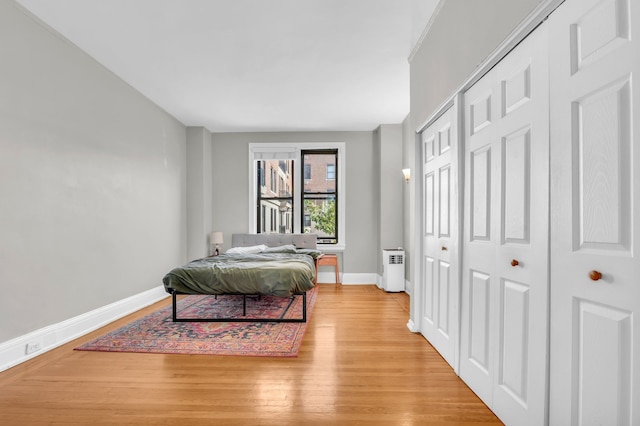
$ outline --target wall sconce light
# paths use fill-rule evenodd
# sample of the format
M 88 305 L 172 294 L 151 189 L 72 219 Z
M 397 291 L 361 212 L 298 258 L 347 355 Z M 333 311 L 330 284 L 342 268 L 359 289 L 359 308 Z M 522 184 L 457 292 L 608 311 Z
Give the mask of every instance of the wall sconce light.
M 410 169 L 408 168 L 404 168 L 406 169 L 402 169 L 402 172 L 404 176 L 406 183 L 409 183 L 410 179 Z
M 219 231 L 212 231 L 210 235 L 210 244 L 211 246 L 215 245 L 215 250 L 212 251 L 211 254 L 212 255 L 218 256 L 220 253 L 219 248 L 219 244 L 223 244 L 223 233 Z

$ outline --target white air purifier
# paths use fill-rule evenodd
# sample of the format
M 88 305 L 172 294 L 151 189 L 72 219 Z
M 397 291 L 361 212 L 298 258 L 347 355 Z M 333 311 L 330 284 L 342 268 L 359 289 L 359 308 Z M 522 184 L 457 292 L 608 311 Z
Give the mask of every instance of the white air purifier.
M 383 268 L 382 289 L 388 292 L 400 292 L 405 290 L 405 277 L 404 273 L 405 267 L 404 263 L 405 257 L 404 249 L 383 249 Z

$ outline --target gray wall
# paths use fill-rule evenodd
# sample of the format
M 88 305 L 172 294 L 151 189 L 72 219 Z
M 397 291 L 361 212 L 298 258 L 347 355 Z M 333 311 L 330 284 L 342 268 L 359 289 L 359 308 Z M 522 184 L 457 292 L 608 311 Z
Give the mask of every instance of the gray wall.
M 186 131 L 182 125 L 78 49 L 35 21 L 11 2 L 0 1 L 0 231 L 0 281 L 3 291 L 0 301 L 0 342 L 64 320 L 159 286 L 168 266 L 184 263 L 186 250 L 186 197 L 185 193 Z
M 415 51 L 410 63 L 410 114 L 403 124 L 404 157 L 405 165 L 416 171 L 415 177 L 419 168 L 419 160 L 416 155 L 415 130 L 427 120 L 464 82 L 472 73 L 500 44 L 543 0 L 441 0 L 440 8 L 421 44 Z M 410 246 L 409 250 L 414 251 L 420 240 L 414 231 L 415 219 L 418 215 L 420 193 L 417 178 L 412 178 L 409 190 L 404 199 L 404 208 L 409 214 L 404 224 L 405 245 Z M 413 268 L 407 271 L 413 285 Z M 418 260 L 410 258 L 408 264 Z
M 346 214 L 346 250 L 341 256 L 341 272 L 352 273 L 374 273 L 377 269 L 377 211 L 379 203 L 378 189 L 375 184 L 377 172 L 374 155 L 374 132 L 361 132 L 354 132 L 221 133 L 213 133 L 213 229 L 223 231 L 225 240 L 222 249 L 226 251 L 230 246 L 231 233 L 248 233 L 249 201 L 249 143 L 262 143 L 292 142 L 301 143 L 324 142 L 345 142 Z
M 212 230 L 213 182 L 212 175 L 212 134 L 203 127 L 188 127 L 187 132 L 187 260 L 202 258 L 210 254 L 209 234 Z
M 412 220 L 414 216 L 413 212 L 415 207 L 415 197 L 411 197 L 411 191 L 416 187 L 414 183 L 423 178 L 418 174 L 418 170 L 415 166 L 414 156 L 416 135 L 414 129 L 410 124 L 410 118 L 408 115 L 402 123 L 402 168 L 409 168 L 411 173 L 411 178 L 409 184 L 405 183 L 402 195 L 403 209 L 403 229 L 402 233 L 403 237 L 403 246 L 405 250 L 405 278 L 409 286 L 405 289 L 408 293 L 412 293 L 414 283 L 410 280 L 412 268 L 414 240 L 415 232 Z
M 378 229 L 379 240 L 378 259 L 378 274 L 383 274 L 382 257 L 382 249 L 403 247 L 403 194 L 405 183 L 402 172 L 403 156 L 403 132 L 401 124 L 385 124 L 378 127 L 379 159 L 379 177 L 378 181 L 379 199 L 378 212 L 379 216 Z
M 436 108 L 446 100 L 464 81 L 472 72 L 515 28 L 542 0 L 446 0 L 441 3 L 441 7 L 421 45 L 414 53 L 410 65 L 410 89 L 411 121 L 414 126 L 418 126 L 432 114 Z

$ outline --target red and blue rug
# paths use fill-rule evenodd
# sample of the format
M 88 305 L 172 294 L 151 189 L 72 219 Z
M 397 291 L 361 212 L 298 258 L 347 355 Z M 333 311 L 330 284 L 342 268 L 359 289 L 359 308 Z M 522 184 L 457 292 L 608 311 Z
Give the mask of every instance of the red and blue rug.
M 189 354 L 288 357 L 297 357 L 317 295 L 317 287 L 307 292 L 307 323 L 241 322 L 172 322 L 172 309 L 170 305 L 84 344 L 74 349 L 86 351 L 131 352 L 174 354 Z M 196 295 L 178 297 L 178 317 L 212 318 L 221 316 L 230 317 L 242 315 L 242 296 L 207 296 Z M 247 317 L 252 318 L 264 317 L 273 318 L 300 318 L 302 314 L 302 297 L 297 297 L 287 311 L 290 298 L 271 296 L 261 296 L 259 300 L 247 298 Z

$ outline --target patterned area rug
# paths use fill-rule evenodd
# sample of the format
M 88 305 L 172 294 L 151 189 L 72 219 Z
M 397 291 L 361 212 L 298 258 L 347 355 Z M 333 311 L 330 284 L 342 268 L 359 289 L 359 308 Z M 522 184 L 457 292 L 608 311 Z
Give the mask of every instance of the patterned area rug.
M 76 348 L 85 351 L 137 352 L 148 353 L 225 355 L 290 357 L 297 357 L 306 329 L 307 323 L 231 322 L 172 322 L 172 306 L 170 305 Z M 222 315 L 229 317 L 242 316 L 242 296 L 181 296 L 178 300 L 178 318 L 187 317 L 213 317 Z M 247 298 L 247 317 L 292 318 L 302 318 L 302 296 L 297 296 L 287 311 L 290 299 L 272 296 L 263 296 L 259 299 Z M 307 292 L 307 322 L 310 318 L 317 294 L 317 287 Z

